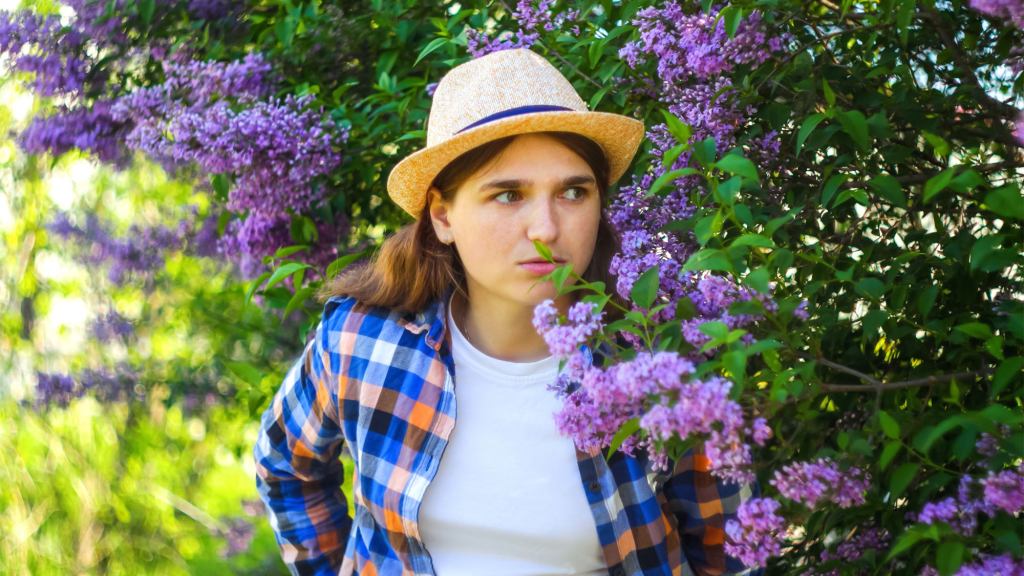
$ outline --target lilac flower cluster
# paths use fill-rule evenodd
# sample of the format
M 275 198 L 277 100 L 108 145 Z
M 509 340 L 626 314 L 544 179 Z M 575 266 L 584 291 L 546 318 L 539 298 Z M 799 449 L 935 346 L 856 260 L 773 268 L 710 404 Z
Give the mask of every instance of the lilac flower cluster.
M 949 496 L 933 502 L 926 503 L 918 513 L 908 515 L 909 520 L 924 524 L 943 522 L 949 525 L 958 533 L 965 536 L 973 534 L 978 524 L 978 516 L 981 512 L 990 517 L 994 517 L 1001 511 L 1014 517 L 1024 511 L 1024 462 L 1013 469 L 998 471 L 990 471 L 985 478 L 976 479 L 968 475 L 961 476 L 956 497 Z
M 225 523 L 225 527 L 221 531 L 221 536 L 225 539 L 226 543 L 220 554 L 222 558 L 228 558 L 245 552 L 249 547 L 255 534 L 255 528 L 253 523 L 242 518 L 233 518 Z
M 547 345 L 552 354 L 561 359 L 567 359 L 576 352 L 579 346 L 592 336 L 600 332 L 603 328 L 602 318 L 603 314 L 596 305 L 585 302 L 578 302 L 572 305 L 568 312 L 568 323 L 562 325 L 558 323 L 558 311 L 550 299 L 543 302 L 534 309 L 533 325 L 544 338 Z
M 313 96 L 270 98 L 271 68 L 261 55 L 253 53 L 236 62 L 178 62 L 165 65 L 166 81 L 161 85 L 136 91 L 122 98 L 114 108 L 116 118 L 134 124 L 126 143 L 172 168 L 194 163 L 203 173 L 231 175 L 234 179 L 226 208 L 246 215 L 226 230 L 221 252 L 234 256 L 247 276 L 259 268 L 261 259 L 292 242 L 289 232 L 291 215 L 305 213 L 319 204 L 329 192 L 317 182 L 339 164 L 341 159 L 333 146 L 348 139 L 347 128 L 339 131 L 324 122 L 322 111 L 308 108 Z M 320 224 L 320 244 L 314 248 L 317 263 L 329 262 L 338 240 L 347 232 L 347 222 L 341 220 L 333 225 Z
M 137 385 L 139 374 L 125 363 L 120 363 L 113 372 L 87 369 L 76 376 L 65 374 L 37 372 L 35 406 L 40 409 L 50 406 L 66 407 L 74 400 L 88 393 L 92 394 L 99 400 L 104 402 L 124 400 L 139 396 L 144 393 Z
M 886 530 L 875 527 L 864 527 L 835 547 L 834 551 L 823 550 L 820 555 L 820 561 L 825 562 L 841 562 L 845 563 L 854 562 L 862 558 L 865 552 L 870 550 L 879 551 L 887 549 L 891 540 L 891 536 Z M 814 572 L 815 576 L 840 576 L 841 572 L 837 569 Z
M 981 554 L 975 562 L 962 565 L 955 576 L 1024 576 L 1024 560 L 1016 560 L 1009 554 L 997 555 Z
M 1009 20 L 1015 26 L 1020 29 L 1024 30 L 1024 3 L 1020 0 L 970 0 L 969 4 L 972 9 L 998 20 Z
M 80 395 L 75 382 L 70 376 L 64 374 L 37 372 L 36 399 L 36 405 L 39 407 L 51 405 L 65 407 L 74 399 Z
M 10 57 L 12 69 L 33 75 L 30 86 L 41 95 L 48 96 L 79 93 L 85 86 L 90 66 L 82 54 L 87 37 L 75 28 L 67 29 L 62 26 L 58 16 L 42 16 L 26 11 L 0 12 L 0 54 Z
M 271 254 L 281 247 L 293 244 L 290 232 L 290 218 L 286 216 L 266 217 L 258 213 L 251 213 L 246 219 L 229 221 L 223 237 L 218 242 L 217 248 L 218 252 L 231 258 L 237 265 L 242 275 L 247 278 L 255 277 L 264 266 L 262 258 Z M 316 222 L 317 238 L 307 251 L 296 255 L 306 262 L 322 268 L 338 257 L 337 247 L 349 232 L 349 222 L 345 217 L 336 215 L 337 220 L 333 223 L 324 221 Z
M 865 503 L 865 494 L 870 485 L 868 475 L 862 470 L 854 466 L 842 471 L 836 462 L 828 458 L 820 458 L 814 461 L 791 463 L 776 471 L 771 482 L 783 496 L 791 500 L 802 503 L 812 509 L 825 502 L 830 502 L 844 509 Z
M 479 57 L 495 51 L 516 48 L 529 48 L 539 40 L 542 31 L 551 32 L 565 28 L 568 24 L 579 19 L 579 10 L 572 9 L 557 13 L 551 11 L 556 0 L 519 0 L 511 15 L 519 28 L 513 33 L 507 32 L 492 39 L 487 34 L 471 28 L 467 30 L 467 48 L 472 57 Z M 577 37 L 580 32 L 578 24 L 574 24 L 569 31 Z
M 785 521 L 777 512 L 780 507 L 779 501 L 769 498 L 753 498 L 742 502 L 737 511 L 737 520 L 730 519 L 726 522 L 725 529 L 727 537 L 725 544 L 725 553 L 737 558 L 747 566 L 765 566 L 769 558 L 780 555 L 786 526 Z
M 18 137 L 20 146 L 27 152 L 34 154 L 48 153 L 58 156 L 75 148 L 93 154 L 103 162 L 122 168 L 128 165 L 130 157 L 123 145 L 127 132 L 126 123 L 113 119 L 111 102 L 104 100 L 97 100 L 90 105 L 77 107 L 63 107 L 53 114 L 43 117 L 35 117 Z
M 657 446 L 668 439 L 697 437 L 704 441 L 704 449 L 713 473 L 728 480 L 739 482 L 752 482 L 750 446 L 744 441 L 748 436 L 761 445 L 772 435 L 764 418 L 756 419 L 748 428 L 740 405 L 728 397 L 732 383 L 720 377 L 712 377 L 704 380 L 688 379 L 696 371 L 693 362 L 673 352 L 638 352 L 634 358 L 603 368 L 586 364 L 579 346 L 602 330 L 601 314 L 591 303 L 579 302 L 570 307 L 567 324 L 559 324 L 557 311 L 551 301 L 546 301 L 535 309 L 534 324 L 555 356 L 569 360 L 563 374 L 567 380 L 576 380 L 580 386 L 570 392 L 563 384 L 564 405 L 556 415 L 556 424 L 562 434 L 572 437 L 578 446 L 588 451 L 607 447 L 618 430 L 630 419 L 637 418 L 649 441 L 644 443 L 653 463 L 660 468 L 667 468 L 667 454 Z M 634 441 L 621 448 L 630 454 L 640 446 Z
M 94 214 L 88 214 L 84 226 L 74 224 L 66 213 L 57 213 L 48 225 L 49 231 L 65 240 L 72 241 L 81 250 L 84 262 L 96 266 L 107 266 L 108 279 L 116 285 L 123 285 L 132 277 L 142 277 L 148 287 L 153 276 L 163 265 L 166 252 L 181 249 L 187 230 L 182 228 L 173 229 L 160 226 L 151 227 L 134 224 L 124 237 L 114 237 Z
M 105 343 L 115 339 L 123 339 L 133 334 L 134 324 L 112 309 L 105 314 L 98 316 L 92 324 L 90 331 L 94 339 Z
M 753 109 L 733 102 L 728 75 L 740 65 L 758 65 L 782 49 L 783 38 L 768 35 L 757 12 L 745 17 L 733 38 L 729 38 L 715 8 L 708 14 L 687 12 L 679 3 L 669 2 L 660 7 L 643 8 L 634 20 L 641 37 L 620 50 L 620 56 L 634 69 L 650 61 L 656 62 L 658 84 L 652 92 L 671 112 L 691 126 L 694 141 L 713 135 L 720 151 L 732 147 Z M 613 258 L 610 269 L 617 277 L 616 291 L 626 299 L 638 277 L 651 266 L 658 265 L 661 301 L 675 302 L 688 297 L 699 311 L 697 316 L 683 322 L 682 331 L 685 340 L 698 349 L 711 339 L 698 328 L 709 320 L 721 320 L 732 329 L 747 326 L 758 319 L 753 315 L 731 316 L 727 310 L 732 303 L 757 298 L 769 312 L 777 308 L 771 299 L 717 276 L 682 272 L 682 266 L 697 248 L 690 236 L 665 230 L 668 224 L 694 216 L 693 196 L 703 194 L 700 176 L 680 177 L 664 195 L 648 195 L 653 181 L 669 169 L 678 169 L 690 164 L 690 154 L 684 151 L 670 167 L 654 165 L 647 173 L 634 177 L 632 183 L 621 188 L 609 209 L 609 219 L 621 237 L 621 250 Z M 777 134 L 769 134 L 748 143 L 749 156 L 767 165 L 779 151 Z M 679 143 L 664 124 L 658 124 L 647 132 L 655 156 L 660 156 Z M 670 321 L 676 311 L 667 306 L 655 320 Z M 747 334 L 744 341 L 753 341 Z

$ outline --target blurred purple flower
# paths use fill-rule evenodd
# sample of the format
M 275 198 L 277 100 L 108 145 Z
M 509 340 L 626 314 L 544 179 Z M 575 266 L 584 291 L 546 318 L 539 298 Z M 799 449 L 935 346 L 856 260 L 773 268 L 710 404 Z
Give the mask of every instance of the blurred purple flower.
M 765 566 L 769 558 L 780 555 L 785 528 L 785 521 L 777 512 L 781 504 L 770 498 L 753 498 L 742 503 L 737 510 L 737 520 L 730 519 L 726 522 L 725 529 L 727 537 L 725 544 L 725 553 L 737 557 L 746 567 Z
M 36 397 L 36 407 L 52 406 L 65 407 L 69 405 L 71 401 L 81 395 L 81 390 L 70 376 L 64 374 L 37 372 Z
M 91 332 L 94 338 L 101 342 L 105 343 L 117 338 L 122 339 L 127 337 L 133 333 L 133 324 L 128 320 L 115 311 L 111 310 L 104 314 L 97 317 L 91 326 Z
M 831 502 L 844 509 L 865 503 L 865 493 L 870 487 L 868 474 L 856 467 L 841 470 L 836 462 L 828 458 L 820 458 L 814 461 L 793 462 L 776 471 L 771 482 L 783 496 L 791 500 L 802 503 L 812 509 L 825 502 Z

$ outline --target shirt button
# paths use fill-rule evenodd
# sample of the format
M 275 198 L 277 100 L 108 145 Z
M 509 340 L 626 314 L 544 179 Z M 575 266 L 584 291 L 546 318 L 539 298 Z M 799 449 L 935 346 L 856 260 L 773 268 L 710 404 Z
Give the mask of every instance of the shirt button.
M 594 481 L 589 484 L 589 490 L 593 492 L 599 492 L 600 490 L 600 486 L 599 482 Z

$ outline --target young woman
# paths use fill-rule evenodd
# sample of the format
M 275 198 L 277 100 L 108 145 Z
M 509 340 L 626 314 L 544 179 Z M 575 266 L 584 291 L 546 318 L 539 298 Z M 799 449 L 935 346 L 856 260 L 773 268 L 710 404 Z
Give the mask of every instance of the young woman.
M 466 575 L 517 574 L 717 574 L 741 572 L 743 566 L 723 553 L 724 524 L 751 490 L 714 481 L 701 454 L 683 456 L 667 474 L 654 474 L 647 462 L 617 452 L 609 461 L 599 452 L 582 451 L 556 431 L 553 416 L 560 402 L 549 387 L 557 378 L 558 364 L 532 325 L 533 307 L 549 298 L 564 312 L 572 302 L 538 279 L 554 267 L 539 257 L 533 242 L 544 242 L 555 257 L 589 280 L 606 280 L 617 240 L 602 211 L 610 185 L 625 172 L 643 137 L 643 123 L 621 115 L 589 111 L 570 84 L 550 63 L 527 49 L 495 52 L 452 69 L 438 84 L 428 122 L 427 147 L 403 159 L 388 176 L 389 195 L 417 220 L 387 239 L 372 262 L 344 273 L 327 286 L 322 320 L 263 416 L 255 452 L 258 486 L 286 562 L 294 574 Z M 354 461 L 352 510 L 340 489 L 344 473 L 338 457 L 344 440 Z

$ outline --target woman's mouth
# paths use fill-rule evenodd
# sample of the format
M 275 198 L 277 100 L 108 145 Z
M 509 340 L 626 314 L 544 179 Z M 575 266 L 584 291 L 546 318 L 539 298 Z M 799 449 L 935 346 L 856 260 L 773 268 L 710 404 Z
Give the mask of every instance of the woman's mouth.
M 542 276 L 550 273 L 560 266 L 565 263 L 564 260 L 555 260 L 555 262 L 550 262 L 540 259 L 525 261 L 517 264 L 523 269 L 532 274 Z

